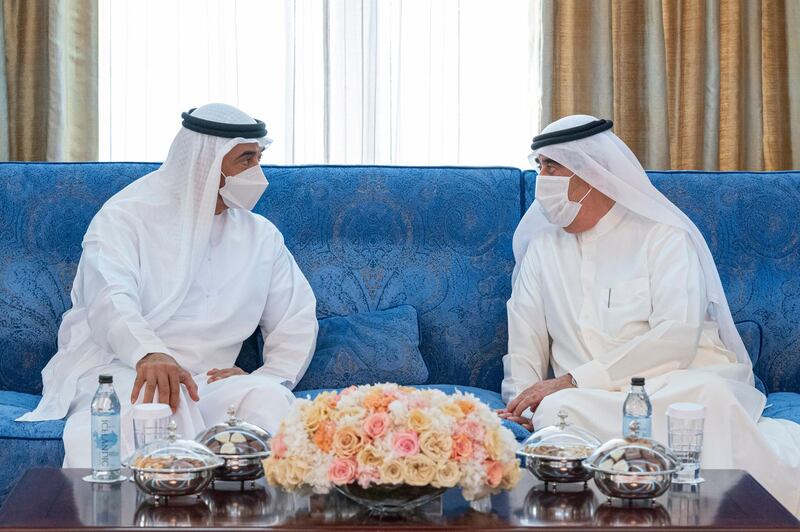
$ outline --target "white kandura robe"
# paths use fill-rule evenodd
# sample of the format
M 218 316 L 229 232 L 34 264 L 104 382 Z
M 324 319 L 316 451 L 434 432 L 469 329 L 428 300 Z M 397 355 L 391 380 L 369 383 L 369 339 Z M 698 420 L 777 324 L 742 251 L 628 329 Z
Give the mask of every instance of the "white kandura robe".
M 214 217 L 208 251 L 185 299 L 171 318 L 153 330 L 142 316 L 136 301 L 137 283 L 148 283 L 147 279 L 131 279 L 124 264 L 136 258 L 126 254 L 120 243 L 86 243 L 82 259 L 83 265 L 76 305 L 85 307 L 88 323 L 76 323 L 75 329 L 90 327 L 92 335 L 107 353 L 87 359 L 63 349 L 51 361 L 44 374 L 73 374 L 75 361 L 80 365 L 76 389 L 72 391 L 60 381 L 46 384 L 41 407 L 46 411 L 58 394 L 73 394 L 64 432 L 65 467 L 90 467 L 90 404 L 97 387 L 97 375 L 108 372 L 114 376 L 114 386 L 122 405 L 122 458 L 126 457 L 133 451 L 130 396 L 135 378 L 135 364 L 145 353 L 166 352 L 193 376 L 199 388 L 200 402 L 194 403 L 182 387 L 180 406 L 174 417 L 183 436 L 192 439 L 206 427 L 224 420 L 229 405 L 237 406 L 239 417 L 274 433 L 293 400 L 290 390 L 302 376 L 313 354 L 317 329 L 315 296 L 285 245 L 281 233 L 264 218 L 244 210 L 227 210 Z M 251 375 L 231 377 L 208 385 L 206 372 L 213 368 L 229 368 L 233 366 L 244 341 L 256 328 L 260 327 L 264 340 L 264 365 Z
M 653 407 L 653 438 L 667 443 L 666 408 L 673 402 L 698 402 L 707 406 L 702 460 L 704 468 L 734 468 L 747 470 L 790 510 L 800 514 L 800 425 L 787 420 L 760 418 L 766 397 L 748 383 L 749 371 L 721 342 L 716 323 L 706 316 L 707 302 L 703 275 L 694 246 L 685 231 L 644 218 L 617 204 L 592 230 L 576 235 L 552 226 L 536 234 L 525 255 L 508 304 L 509 352 L 504 358 L 503 398 L 507 403 L 526 388 L 546 378 L 549 364 L 557 377 L 570 372 L 579 386 L 547 396 L 533 414 L 534 428 L 556 423 L 558 410 L 564 409 L 573 423 L 591 430 L 603 441 L 620 435 L 622 428 L 622 406 L 632 376 L 647 377 L 647 388 Z

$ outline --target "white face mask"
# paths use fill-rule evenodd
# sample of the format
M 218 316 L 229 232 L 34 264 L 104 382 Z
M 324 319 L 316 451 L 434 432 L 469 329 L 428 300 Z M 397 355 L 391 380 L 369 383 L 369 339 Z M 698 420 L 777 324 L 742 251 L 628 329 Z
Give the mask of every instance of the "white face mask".
M 569 183 L 572 176 L 551 176 L 537 175 L 536 180 L 535 198 L 539 203 L 544 214 L 549 222 L 560 227 L 566 227 L 573 223 L 579 212 L 584 200 L 592 190 L 592 187 L 578 202 L 570 201 L 568 195 Z
M 268 182 L 264 175 L 260 165 L 255 165 L 238 174 L 231 176 L 226 176 L 222 173 L 225 178 L 225 185 L 219 189 L 219 193 L 226 205 L 230 208 L 239 209 L 252 210 L 267 187 Z

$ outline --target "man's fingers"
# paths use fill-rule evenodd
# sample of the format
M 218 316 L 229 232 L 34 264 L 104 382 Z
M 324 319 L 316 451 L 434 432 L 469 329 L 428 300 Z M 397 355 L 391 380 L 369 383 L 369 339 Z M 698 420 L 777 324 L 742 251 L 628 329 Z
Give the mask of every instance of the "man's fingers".
M 167 371 L 162 370 L 162 371 L 158 373 L 157 380 L 159 400 L 159 403 L 170 405 L 170 390 L 169 375 Z
M 517 404 L 513 411 L 514 416 L 521 417 L 524 411 L 529 408 L 530 408 L 533 412 L 541 401 L 541 398 L 539 394 L 530 394 L 525 398 Z
M 134 382 L 133 389 L 131 395 L 131 404 L 135 403 L 135 402 L 138 397 L 142 387 L 145 381 L 144 377 L 141 373 L 137 373 L 137 376 Z
M 179 405 L 180 399 L 180 381 L 179 377 L 178 372 L 171 371 L 168 375 L 169 381 L 170 392 L 169 393 L 169 404 L 174 414 L 177 410 Z
M 207 375 L 212 375 L 219 372 L 220 370 L 217 368 L 211 368 L 207 373 Z
M 145 388 L 145 392 L 143 400 L 144 403 L 152 403 L 153 401 L 156 389 L 156 383 L 155 376 L 145 376 L 144 378 L 146 381 Z
M 190 396 L 194 401 L 199 401 L 199 398 L 197 385 L 191 375 L 186 371 L 182 370 L 180 374 L 180 382 L 185 385 Z

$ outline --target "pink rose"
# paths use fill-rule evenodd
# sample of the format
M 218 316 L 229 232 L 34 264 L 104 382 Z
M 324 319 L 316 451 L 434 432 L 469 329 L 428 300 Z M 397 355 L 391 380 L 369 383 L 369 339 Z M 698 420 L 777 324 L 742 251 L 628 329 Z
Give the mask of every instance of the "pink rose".
M 367 467 L 361 469 L 358 474 L 358 479 L 357 481 L 360 487 L 367 489 L 372 484 L 379 483 L 380 479 L 380 473 L 377 467 Z
M 471 439 L 467 435 L 462 433 L 453 437 L 452 457 L 457 460 L 463 461 L 468 460 L 473 456 L 473 444 Z
M 364 433 L 372 439 L 376 439 L 385 434 L 388 429 L 390 421 L 390 418 L 388 414 L 383 412 L 377 412 L 372 414 L 371 414 L 364 420 L 363 425 Z
M 485 429 L 477 420 L 460 421 L 456 427 L 455 432 L 465 434 L 475 441 L 483 441 L 485 434 Z
M 403 432 L 398 432 L 394 434 L 392 445 L 395 452 L 398 456 L 403 457 L 415 455 L 419 453 L 419 443 L 417 434 L 412 431 L 407 431 Z
M 503 474 L 503 467 L 502 463 L 495 461 L 487 461 L 487 483 L 491 488 L 495 488 L 499 486 L 502 480 Z
M 336 458 L 331 465 L 328 472 L 329 479 L 335 484 L 340 485 L 349 484 L 356 478 L 357 468 L 355 460 L 351 459 L 346 459 Z
M 271 441 L 271 448 L 273 455 L 277 458 L 283 458 L 286 454 L 288 450 L 283 434 L 279 432 Z

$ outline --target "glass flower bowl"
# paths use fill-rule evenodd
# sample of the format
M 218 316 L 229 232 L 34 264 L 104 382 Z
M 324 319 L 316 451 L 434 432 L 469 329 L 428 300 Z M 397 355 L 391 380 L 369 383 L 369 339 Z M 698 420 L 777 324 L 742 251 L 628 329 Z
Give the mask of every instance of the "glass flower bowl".
M 372 513 L 397 513 L 411 511 L 435 499 L 445 492 L 446 488 L 438 488 L 431 486 L 413 486 L 402 484 L 394 485 L 380 484 L 364 488 L 356 484 L 349 484 L 335 487 L 337 490 L 349 499 L 367 508 Z

